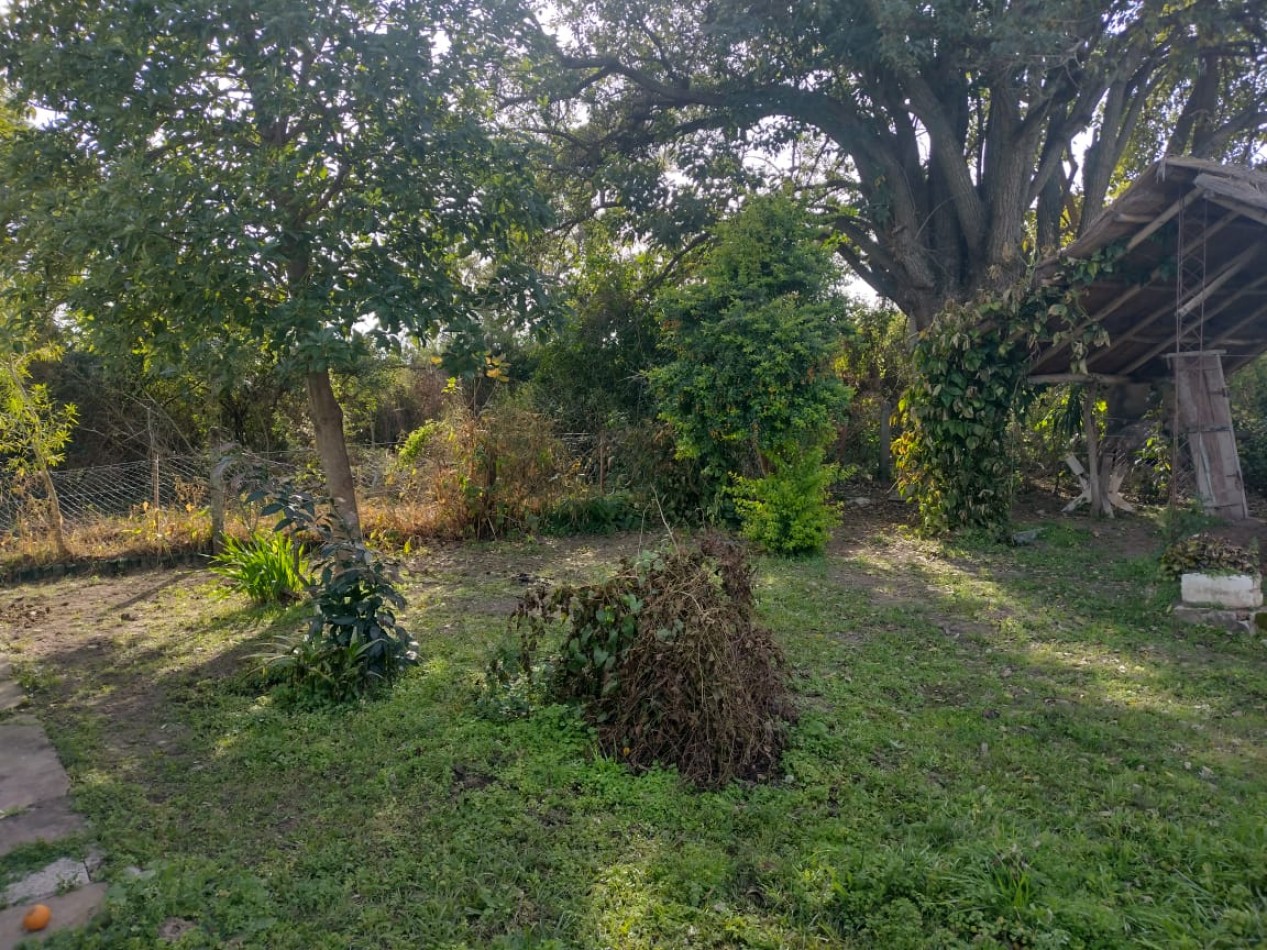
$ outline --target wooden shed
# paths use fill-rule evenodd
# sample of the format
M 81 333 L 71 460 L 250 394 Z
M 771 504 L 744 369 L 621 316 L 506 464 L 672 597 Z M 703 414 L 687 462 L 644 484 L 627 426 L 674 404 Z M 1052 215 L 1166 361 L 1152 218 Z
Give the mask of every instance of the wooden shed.
M 1158 393 L 1170 402 L 1172 423 L 1181 447 L 1178 460 L 1207 509 L 1227 517 L 1244 518 L 1247 512 L 1224 378 L 1267 352 L 1267 172 L 1190 158 L 1167 158 L 1150 167 L 1061 255 L 1040 265 L 1039 278 L 1053 279 L 1060 258 L 1084 258 L 1104 248 L 1119 244 L 1125 251 L 1111 272 L 1087 287 L 1080 300 L 1089 321 L 1098 322 L 1109 334 L 1109 343 L 1075 366 L 1068 346 L 1052 345 L 1036 354 L 1030 374 L 1035 381 L 1083 381 L 1101 388 L 1109 402 L 1111 421 L 1107 445 L 1095 446 L 1095 433 L 1088 427 L 1090 469 L 1085 488 L 1094 508 L 1110 513 L 1116 489 L 1135 423 Z

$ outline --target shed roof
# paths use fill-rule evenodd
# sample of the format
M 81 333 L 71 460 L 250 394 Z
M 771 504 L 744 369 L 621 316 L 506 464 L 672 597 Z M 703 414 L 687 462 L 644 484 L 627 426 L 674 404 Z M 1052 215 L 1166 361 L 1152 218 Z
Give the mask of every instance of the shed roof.
M 1170 372 L 1165 356 L 1175 350 L 1175 308 L 1182 306 L 1201 317 L 1204 349 L 1225 351 L 1223 366 L 1229 375 L 1267 351 L 1267 171 L 1191 158 L 1166 158 L 1150 167 L 1073 243 L 1038 268 L 1039 278 L 1052 277 L 1062 258 L 1084 258 L 1105 247 L 1125 241 L 1127 251 L 1112 271 L 1087 287 L 1080 300 L 1087 315 L 1105 327 L 1111 342 L 1088 356 L 1086 370 L 1091 374 L 1145 381 L 1168 377 Z M 1177 300 L 1176 261 L 1181 210 L 1187 250 L 1204 255 L 1204 283 L 1185 287 L 1184 300 Z M 1057 345 L 1039 352 L 1030 371 L 1037 376 L 1071 373 L 1069 348 Z

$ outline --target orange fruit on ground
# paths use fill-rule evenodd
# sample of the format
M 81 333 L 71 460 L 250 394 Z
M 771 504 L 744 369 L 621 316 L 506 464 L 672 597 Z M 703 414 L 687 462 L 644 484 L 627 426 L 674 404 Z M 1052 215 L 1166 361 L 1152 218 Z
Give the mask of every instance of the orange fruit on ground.
M 50 921 L 52 916 L 50 908 L 43 904 L 37 904 L 30 909 L 23 918 L 23 927 L 30 933 L 44 929 Z

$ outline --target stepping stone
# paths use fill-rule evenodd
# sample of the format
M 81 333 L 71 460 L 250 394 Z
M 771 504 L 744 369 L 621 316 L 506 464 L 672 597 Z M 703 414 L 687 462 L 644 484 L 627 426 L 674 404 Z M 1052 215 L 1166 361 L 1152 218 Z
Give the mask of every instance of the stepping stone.
M 20 715 L 0 722 L 0 748 L 6 751 L 0 762 L 0 813 L 24 809 L 40 802 L 66 796 L 70 783 L 52 746 L 39 723 L 30 716 Z
M 83 926 L 94 917 L 102 905 L 107 891 L 107 884 L 91 884 L 66 894 L 50 897 L 38 902 L 47 905 L 52 912 L 52 918 L 46 929 L 33 934 L 25 932 L 21 921 L 32 904 L 26 904 L 8 908 L 0 912 L 0 950 L 13 950 L 23 940 L 41 941 L 47 936 L 60 931 Z
M 11 905 L 21 903 L 27 904 L 57 895 L 59 891 L 66 891 L 72 888 L 78 888 L 91 883 L 87 868 L 82 860 L 71 858 L 62 858 L 10 885 L 5 891 L 3 897 L 5 903 Z
M 20 708 L 26 704 L 26 698 L 20 686 L 15 680 L 4 678 L 0 672 L 0 711 L 14 710 Z
M 85 831 L 85 821 L 71 807 L 68 800 L 63 797 L 39 802 L 22 811 L 0 818 L 0 858 L 22 845 L 40 841 L 53 842 Z

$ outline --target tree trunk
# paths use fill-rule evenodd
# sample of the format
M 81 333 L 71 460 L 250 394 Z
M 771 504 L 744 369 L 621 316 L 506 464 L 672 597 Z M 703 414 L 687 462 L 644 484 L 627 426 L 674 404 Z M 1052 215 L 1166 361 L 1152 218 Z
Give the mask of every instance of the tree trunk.
M 59 558 L 64 560 L 69 558 L 70 552 L 65 538 L 63 517 L 61 512 L 59 499 L 48 466 L 41 460 L 39 464 L 40 472 L 49 503 L 49 520 L 55 544 Z
M 894 408 L 888 399 L 881 400 L 879 427 L 879 477 L 883 483 L 890 483 L 892 475 L 891 417 Z
M 335 511 L 341 519 L 350 538 L 360 540 L 361 532 L 354 477 L 351 468 L 343 425 L 343 413 L 334 395 L 328 370 L 309 372 L 305 379 L 310 413 L 313 422 L 319 456 Z

